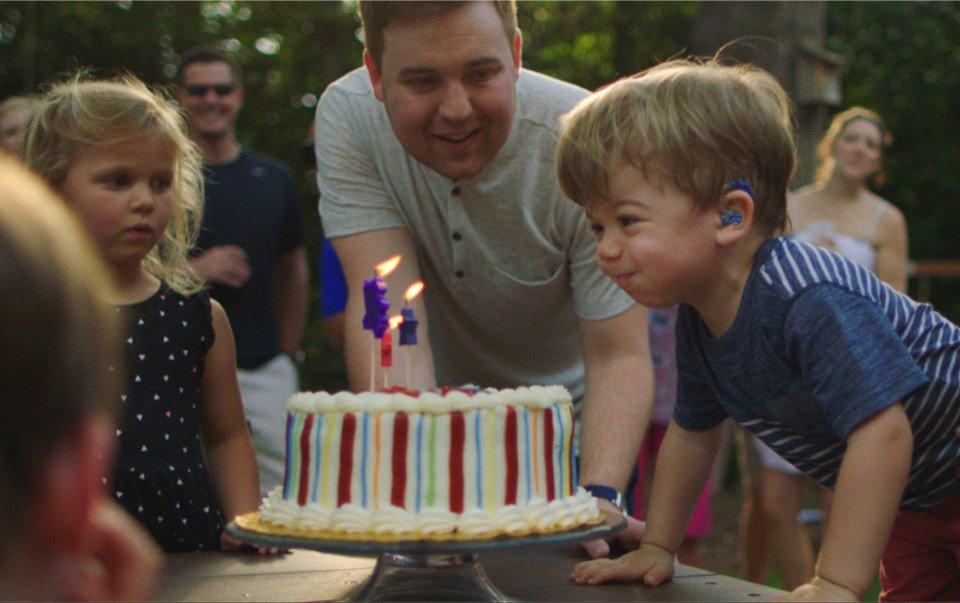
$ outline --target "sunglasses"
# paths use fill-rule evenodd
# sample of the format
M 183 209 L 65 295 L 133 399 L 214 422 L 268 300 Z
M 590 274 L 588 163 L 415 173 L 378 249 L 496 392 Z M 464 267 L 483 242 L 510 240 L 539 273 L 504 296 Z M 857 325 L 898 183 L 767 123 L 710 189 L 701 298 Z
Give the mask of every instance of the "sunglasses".
M 201 97 L 205 96 L 208 90 L 212 89 L 218 97 L 223 97 L 232 93 L 236 88 L 236 84 L 220 84 L 218 85 L 198 85 L 186 86 L 185 89 L 191 96 L 197 97 Z

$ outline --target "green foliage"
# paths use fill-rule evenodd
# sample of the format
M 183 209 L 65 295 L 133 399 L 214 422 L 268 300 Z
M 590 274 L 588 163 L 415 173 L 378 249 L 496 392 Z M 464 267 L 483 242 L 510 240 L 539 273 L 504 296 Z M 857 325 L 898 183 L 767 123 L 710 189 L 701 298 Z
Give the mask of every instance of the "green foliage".
M 639 2 L 623 1 L 569 2 L 553 0 L 522 2 L 518 3 L 518 21 L 524 36 L 524 61 L 528 67 L 592 90 L 619 77 L 632 74 L 665 59 L 684 52 L 688 46 L 697 4 L 693 2 Z
M 614 36 L 613 29 L 583 27 L 583 24 L 609 22 L 614 5 L 610 2 L 582 2 L 570 3 L 552 0 L 541 2 L 523 2 L 518 5 L 518 19 L 524 35 L 524 56 L 527 66 L 564 80 L 592 89 L 613 78 L 614 72 L 609 59 L 612 51 Z
M 874 109 L 885 119 L 894 137 L 894 142 L 886 155 L 887 179 L 877 192 L 894 203 L 905 213 L 910 239 L 910 255 L 914 258 L 960 258 L 960 237 L 956 236 L 958 190 L 960 186 L 960 124 L 954 115 L 960 99 L 960 4 L 944 2 L 830 2 L 828 8 L 828 46 L 846 57 L 847 66 L 843 82 L 844 106 L 861 105 Z M 960 282 L 940 281 L 934 285 L 933 302 L 937 307 L 955 319 L 960 316 Z
M 960 189 L 960 148 L 955 142 L 960 139 L 960 124 L 953 113 L 960 103 L 960 5 L 953 3 L 894 2 L 862 4 L 857 2 L 828 3 L 829 45 L 848 60 L 844 77 L 844 105 L 864 105 L 874 109 L 885 119 L 894 136 L 894 143 L 886 155 L 887 181 L 879 192 L 893 201 L 907 214 L 915 257 L 943 256 L 960 257 L 960 239 L 953 235 L 956 211 L 951 201 Z
M 354 35 L 357 25 L 352 4 L 337 2 L 125 2 L 0 2 L 0 97 L 37 91 L 43 84 L 82 67 L 102 76 L 128 70 L 151 84 L 168 84 L 175 76 L 180 53 L 197 44 L 214 44 L 234 54 L 243 68 L 247 96 L 238 127 L 241 142 L 281 158 L 297 168 L 303 165 L 300 143 L 305 139 L 317 97 L 328 83 L 359 64 L 362 46 Z

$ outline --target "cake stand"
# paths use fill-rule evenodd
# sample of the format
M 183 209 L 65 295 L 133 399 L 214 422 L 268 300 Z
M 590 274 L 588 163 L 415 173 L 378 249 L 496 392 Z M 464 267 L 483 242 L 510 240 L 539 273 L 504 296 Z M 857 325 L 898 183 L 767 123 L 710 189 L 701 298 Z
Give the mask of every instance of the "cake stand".
M 355 601 L 415 600 L 492 601 L 509 601 L 513 600 L 494 586 L 485 573 L 480 560 L 480 553 L 519 547 L 533 547 L 606 538 L 626 528 L 626 520 L 620 515 L 605 513 L 603 523 L 562 532 L 511 537 L 507 536 L 480 540 L 396 541 L 322 540 L 279 535 L 243 528 L 232 522 L 225 529 L 229 535 L 253 545 L 288 548 L 300 548 L 349 555 L 379 555 L 372 576 L 349 599 Z

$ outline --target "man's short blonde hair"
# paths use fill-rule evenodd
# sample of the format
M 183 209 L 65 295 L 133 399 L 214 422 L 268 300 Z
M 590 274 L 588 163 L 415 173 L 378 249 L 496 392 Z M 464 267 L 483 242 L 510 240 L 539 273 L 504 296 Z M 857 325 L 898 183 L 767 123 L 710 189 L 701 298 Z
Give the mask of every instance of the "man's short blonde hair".
M 391 23 L 403 23 L 427 16 L 434 16 L 452 11 L 461 7 L 466 2 L 454 1 L 360 0 L 359 9 L 366 48 L 378 68 L 382 67 L 382 61 L 384 50 L 384 31 Z M 500 18 L 508 43 L 512 49 L 514 40 L 518 32 L 516 0 L 493 0 L 492 2 Z
M 669 184 L 691 197 L 697 210 L 708 210 L 716 206 L 728 182 L 744 179 L 755 193 L 755 222 L 770 236 L 784 229 L 786 222 L 786 190 L 795 165 L 796 152 L 788 96 L 769 73 L 749 65 L 726 66 L 715 60 L 672 60 L 609 85 L 587 98 L 564 117 L 557 152 L 558 175 L 563 192 L 575 202 L 587 206 L 606 196 L 610 173 L 625 161 L 639 168 L 647 178 L 657 173 L 660 182 Z

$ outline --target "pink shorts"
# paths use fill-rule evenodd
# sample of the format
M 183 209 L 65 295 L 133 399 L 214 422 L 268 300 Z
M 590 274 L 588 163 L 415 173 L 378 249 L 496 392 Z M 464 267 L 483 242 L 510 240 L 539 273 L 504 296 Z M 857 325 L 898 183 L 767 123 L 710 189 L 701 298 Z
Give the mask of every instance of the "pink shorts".
M 880 578 L 882 589 L 880 600 L 909 600 L 916 601 L 945 600 L 960 601 L 960 492 L 956 492 L 947 499 L 934 507 L 920 512 L 898 511 L 881 563 Z
M 647 434 L 641 445 L 636 467 L 637 475 L 636 486 L 634 490 L 634 515 L 642 520 L 648 473 L 652 473 L 652 469 L 659 449 L 666 432 L 666 426 L 650 423 Z M 709 478 L 698 499 L 686 529 L 685 536 L 691 539 L 703 538 L 712 530 L 712 520 L 710 510 L 712 487 L 712 478 Z

